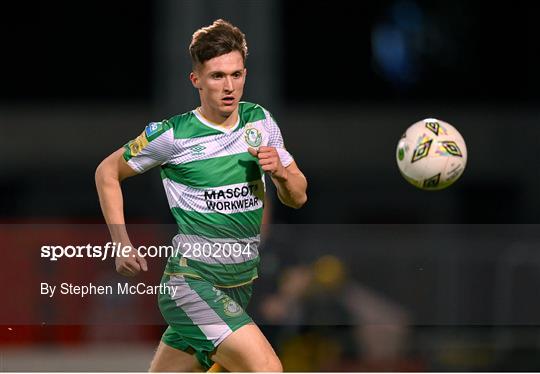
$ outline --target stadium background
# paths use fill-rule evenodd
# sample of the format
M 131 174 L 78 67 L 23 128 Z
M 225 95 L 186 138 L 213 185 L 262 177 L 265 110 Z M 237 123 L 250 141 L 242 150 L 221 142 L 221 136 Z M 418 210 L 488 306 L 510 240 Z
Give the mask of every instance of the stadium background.
M 220 17 L 232 21 L 246 33 L 249 47 L 248 76 L 244 98 L 269 108 L 280 125 L 287 145 L 309 180 L 309 203 L 298 212 L 272 204 L 273 223 L 263 256 L 263 270 L 250 311 L 264 327 L 288 370 L 380 371 L 540 370 L 538 219 L 540 180 L 538 164 L 540 55 L 533 3 L 518 1 L 501 5 L 486 2 L 405 0 L 352 3 L 340 0 L 318 4 L 280 1 L 166 1 L 5 3 L 0 14 L 2 53 L 0 73 L 0 115 L 3 161 L 0 182 L 0 213 L 3 257 L 24 263 L 26 272 L 4 260 L 1 271 L 4 306 L 1 316 L 0 370 L 69 370 L 144 371 L 163 327 L 144 316 L 157 314 L 155 303 L 116 305 L 118 312 L 130 315 L 121 324 L 107 323 L 108 303 L 47 300 L 32 289 L 30 278 L 43 275 L 44 260 L 10 243 L 14 236 L 31 237 L 39 227 L 44 237 L 71 235 L 73 228 L 102 222 L 93 179 L 95 167 L 106 155 L 140 133 L 146 124 L 195 107 L 198 99 L 187 78 L 190 67 L 187 50 L 192 31 Z M 450 189 L 432 194 L 409 187 L 396 170 L 394 154 L 398 138 L 409 124 L 429 116 L 453 123 L 462 133 L 469 148 L 469 164 L 462 178 Z M 157 170 L 124 183 L 127 222 L 141 224 L 173 224 Z M 98 270 L 73 263 L 68 272 L 46 276 L 75 280 L 95 279 Z M 60 319 L 59 314 L 96 310 L 90 320 Z M 156 280 L 163 268 L 156 262 L 147 278 Z M 113 270 L 112 263 L 98 264 L 100 275 Z

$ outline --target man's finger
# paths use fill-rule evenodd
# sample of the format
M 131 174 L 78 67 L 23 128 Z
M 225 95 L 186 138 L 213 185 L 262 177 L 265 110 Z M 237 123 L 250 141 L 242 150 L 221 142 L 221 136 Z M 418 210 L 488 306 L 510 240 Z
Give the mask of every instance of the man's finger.
M 148 269 L 147 262 L 145 258 L 143 257 L 137 257 L 137 260 L 140 265 L 140 266 L 143 271 L 147 271 Z
M 275 166 L 271 165 L 263 165 L 265 166 L 261 166 L 262 170 L 266 172 L 275 172 L 276 170 Z
M 269 158 L 277 156 L 276 155 L 276 153 L 272 152 L 259 152 L 258 154 L 258 158 L 261 159 L 265 159 Z
M 259 164 L 262 166 L 272 164 L 276 162 L 274 161 L 276 160 L 272 159 L 266 158 L 268 159 L 261 159 L 259 160 Z
M 129 270 L 136 274 L 140 271 L 140 266 L 137 262 L 136 260 L 134 261 L 130 261 L 125 263 L 125 267 Z
M 258 154 L 277 154 L 277 150 L 273 147 L 262 147 L 258 149 Z M 264 149 L 261 149 L 262 148 Z
M 248 151 L 252 156 L 257 157 L 258 155 L 258 151 L 251 147 L 248 147 Z

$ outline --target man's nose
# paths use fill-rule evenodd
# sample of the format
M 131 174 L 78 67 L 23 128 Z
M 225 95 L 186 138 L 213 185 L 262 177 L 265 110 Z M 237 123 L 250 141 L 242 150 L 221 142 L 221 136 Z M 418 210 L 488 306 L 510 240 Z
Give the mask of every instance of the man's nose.
M 232 76 L 231 78 L 230 76 L 225 78 L 224 89 L 224 90 L 228 92 L 232 92 L 234 89 Z

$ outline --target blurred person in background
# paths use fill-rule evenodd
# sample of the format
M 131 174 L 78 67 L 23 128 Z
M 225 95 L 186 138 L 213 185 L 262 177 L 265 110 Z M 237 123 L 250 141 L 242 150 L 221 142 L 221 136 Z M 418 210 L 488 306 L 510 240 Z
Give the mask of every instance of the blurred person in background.
M 113 241 L 133 248 L 124 225 L 123 203 L 120 182 L 129 177 L 143 173 L 159 165 L 171 211 L 179 226 L 179 233 L 173 240 L 173 246 L 182 250 L 169 258 L 161 283 L 175 289 L 177 293 L 164 293 L 159 296 L 160 311 L 169 325 L 163 336 L 150 367 L 151 371 L 181 371 L 220 370 L 213 362 L 230 371 L 282 371 L 281 363 L 268 341 L 246 312 L 259 262 L 258 248 L 264 204 L 264 173 L 268 174 L 275 185 L 281 203 L 299 209 L 306 201 L 307 181 L 289 152 L 285 149 L 280 129 L 268 111 L 259 105 L 241 101 L 247 72 L 245 65 L 247 46 L 244 34 L 236 27 L 224 20 L 217 20 L 211 25 L 195 31 L 189 49 L 192 62 L 191 82 L 199 92 L 201 104 L 198 108 L 163 121 L 150 123 L 141 134 L 105 159 L 97 168 L 96 181 L 101 207 Z M 117 271 L 125 276 L 134 276 L 147 269 L 147 262 L 132 249 L 131 256 L 115 258 Z M 225 246 L 219 256 L 194 250 L 208 243 L 213 248 L 239 243 L 243 251 L 226 256 Z
M 283 270 L 278 289 L 274 294 L 268 296 L 261 304 L 261 313 L 266 324 L 282 326 L 283 337 L 279 337 L 283 364 L 287 371 L 418 371 L 425 369 L 420 364 L 404 359 L 409 330 L 410 319 L 406 310 L 400 305 L 355 281 L 350 277 L 342 260 L 332 255 L 324 255 L 309 265 L 295 265 Z M 294 334 L 288 334 L 287 325 L 296 330 Z M 298 325 L 303 327 L 298 332 Z

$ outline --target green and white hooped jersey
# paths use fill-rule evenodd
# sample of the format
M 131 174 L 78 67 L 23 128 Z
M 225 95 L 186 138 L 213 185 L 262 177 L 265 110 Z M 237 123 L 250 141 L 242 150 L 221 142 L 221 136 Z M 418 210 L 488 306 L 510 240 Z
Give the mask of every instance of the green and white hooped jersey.
M 219 286 L 233 286 L 243 284 L 256 278 L 259 261 L 258 248 L 265 190 L 264 174 L 256 158 L 248 154 L 248 147 L 272 146 L 276 148 L 284 166 L 290 165 L 293 160 L 292 156 L 285 150 L 280 130 L 268 111 L 256 104 L 240 102 L 238 122 L 230 129 L 225 130 L 207 120 L 196 110 L 172 117 L 168 120 L 150 123 L 141 135 L 124 146 L 124 160 L 139 174 L 157 166 L 161 166 L 161 175 L 171 211 L 179 227 L 179 233 L 173 240 L 173 247 L 179 251 L 179 256 L 170 256 L 166 269 L 167 274 L 181 274 L 205 279 Z

